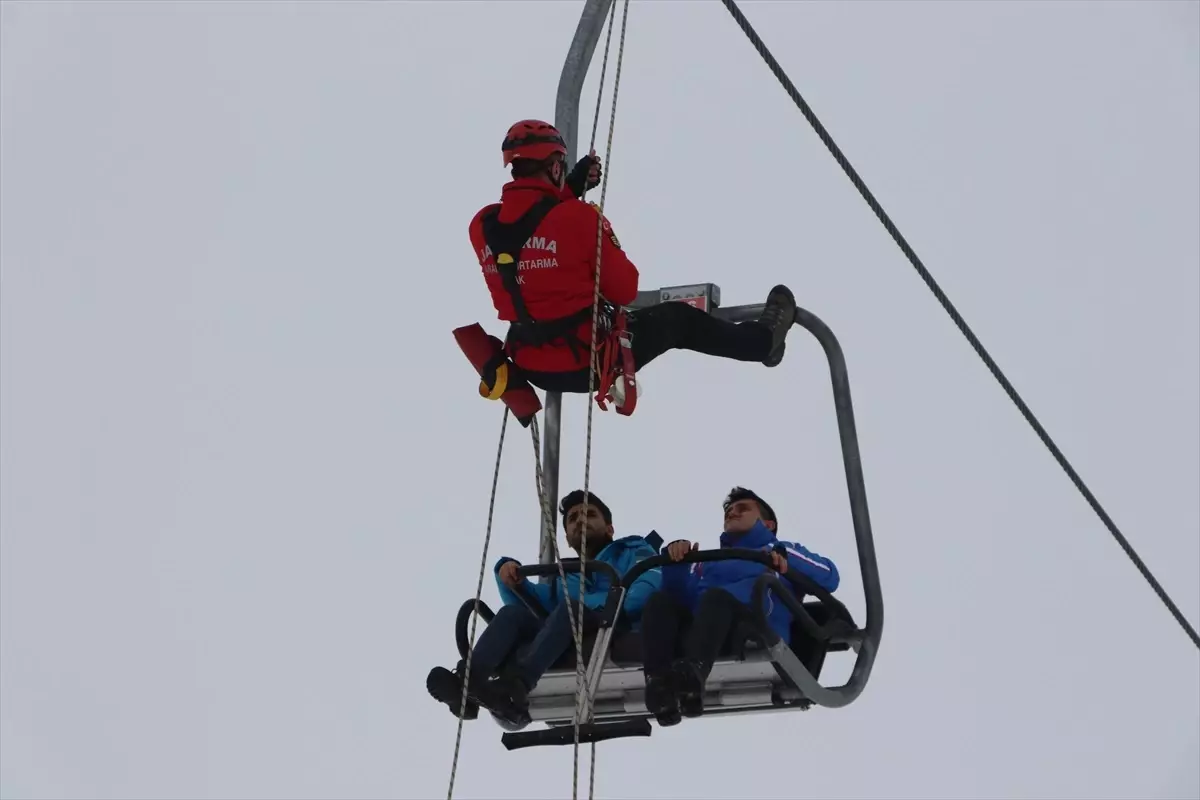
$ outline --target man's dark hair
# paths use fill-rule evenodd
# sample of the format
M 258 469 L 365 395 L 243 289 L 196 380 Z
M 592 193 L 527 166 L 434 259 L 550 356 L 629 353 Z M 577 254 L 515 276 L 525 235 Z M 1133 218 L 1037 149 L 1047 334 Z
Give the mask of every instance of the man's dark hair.
M 756 502 L 759 507 L 762 518 L 775 523 L 778 530 L 778 520 L 771 506 L 754 492 L 742 487 L 738 486 L 733 488 L 723 502 L 723 510 L 728 511 L 729 507 L 734 503 L 741 500 L 752 500 Z
M 556 156 L 552 156 L 543 160 L 539 160 L 524 158 L 520 158 L 513 161 L 511 165 L 511 174 L 514 179 L 518 179 L 538 176 L 544 172 L 548 172 L 553 162 L 559 158 Z
M 566 528 L 566 516 L 570 509 L 584 502 L 584 490 L 574 490 L 563 497 L 560 502 L 559 512 L 562 518 L 564 529 Z M 602 515 L 606 524 L 612 525 L 612 513 L 605 503 L 594 494 L 588 491 L 588 505 L 596 507 Z

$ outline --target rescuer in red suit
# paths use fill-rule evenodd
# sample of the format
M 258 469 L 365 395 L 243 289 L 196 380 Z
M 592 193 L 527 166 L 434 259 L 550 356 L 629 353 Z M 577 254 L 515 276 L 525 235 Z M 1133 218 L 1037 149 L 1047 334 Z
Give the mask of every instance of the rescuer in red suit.
M 596 336 L 604 337 L 612 307 L 630 304 L 638 292 L 639 271 L 623 251 L 609 221 L 594 206 L 579 199 L 586 189 L 600 184 L 601 161 L 592 153 L 567 170 L 565 141 L 555 127 L 539 120 L 523 120 L 510 127 L 502 146 L 505 166 L 511 164 L 513 180 L 503 187 L 501 201 L 481 209 L 470 222 L 469 234 L 499 318 L 511 323 L 505 343 L 507 354 L 531 383 L 547 391 L 588 392 L 598 221 L 603 226 L 601 235 L 600 310 L 602 316 Z M 666 302 L 627 313 L 635 367 L 637 371 L 669 349 L 684 349 L 724 358 L 775 366 L 781 361 L 796 306 L 791 290 L 781 285 L 770 290 L 761 319 L 738 324 L 722 320 L 683 302 Z M 519 259 L 516 286 L 506 286 L 496 265 L 493 245 L 506 239 L 515 259 Z M 516 289 L 527 315 L 522 315 L 512 289 Z

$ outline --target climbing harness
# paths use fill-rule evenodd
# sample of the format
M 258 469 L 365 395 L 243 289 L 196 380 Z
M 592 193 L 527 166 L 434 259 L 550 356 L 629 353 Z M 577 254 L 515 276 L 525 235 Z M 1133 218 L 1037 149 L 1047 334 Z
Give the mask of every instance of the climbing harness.
M 513 303 L 517 321 L 511 324 L 506 339 L 506 349 L 510 358 L 515 356 L 517 349 L 526 346 L 538 347 L 561 343 L 568 345 L 577 359 L 582 357 L 584 344 L 575 333 L 576 329 L 592 316 L 587 308 L 556 319 L 536 321 L 531 315 L 520 288 L 519 271 L 520 256 L 522 249 L 544 219 L 561 202 L 554 196 L 545 196 L 511 224 L 499 222 L 500 204 L 493 204 L 484 211 L 481 218 L 483 233 L 487 246 L 493 253 L 497 271 Z
M 597 276 L 594 305 L 556 319 L 536 321 L 529 312 L 520 285 L 518 272 L 520 251 L 546 217 L 560 202 L 556 197 L 548 196 L 536 203 L 513 223 L 500 223 L 499 218 L 500 204 L 489 206 L 482 214 L 482 227 L 486 243 L 493 253 L 497 271 L 512 301 L 518 320 L 510 325 L 505 344 L 506 358 L 514 359 L 520 347 L 565 344 L 578 361 L 586 360 L 600 378 L 601 390 L 596 396 L 597 403 L 606 410 L 605 400 L 617 400 L 608 393 L 621 378 L 617 411 L 625 415 L 631 414 L 635 404 L 634 366 L 624 310 L 599 301 Z M 504 397 L 505 385 L 494 381 L 488 385 L 487 398 L 494 399 Z M 578 328 L 587 321 L 593 322 L 591 343 L 585 341 L 578 335 Z M 505 363 L 502 377 L 506 380 L 517 368 Z M 593 205 L 600 215 L 602 227 L 606 225 L 598 206 Z M 599 329 L 606 331 L 603 338 L 597 342 Z
M 721 0 L 727 9 L 814 130 L 947 313 L 1029 424 L 1141 574 L 1195 644 L 1200 649 L 1200 635 L 1188 621 L 1130 544 L 1020 396 L 889 217 L 842 152 L 733 0 Z
M 635 364 L 630 350 L 625 311 L 598 300 L 600 247 L 598 242 L 597 267 L 593 305 L 561 317 L 547 320 L 535 320 L 530 313 L 520 287 L 519 268 L 521 251 L 543 220 L 562 201 L 549 195 L 533 205 L 515 221 L 508 223 L 499 222 L 500 204 L 494 204 L 482 210 L 481 221 L 486 245 L 493 255 L 496 271 L 512 301 L 517 320 L 510 324 L 504 343 L 489 335 L 477 323 L 455 329 L 456 340 L 481 377 L 480 394 L 489 400 L 504 400 L 524 427 L 542 406 L 513 360 L 522 347 L 541 347 L 558 344 L 566 345 L 578 361 L 600 370 L 601 391 L 595 401 L 607 411 L 606 400 L 616 401 L 618 414 L 630 415 L 636 404 Z M 590 343 L 580 336 L 578 329 L 589 320 L 593 323 Z M 610 227 L 596 204 L 591 204 L 598 212 L 601 230 Z M 605 331 L 603 338 L 597 341 L 600 328 Z M 510 398 L 507 394 L 511 386 L 515 396 Z

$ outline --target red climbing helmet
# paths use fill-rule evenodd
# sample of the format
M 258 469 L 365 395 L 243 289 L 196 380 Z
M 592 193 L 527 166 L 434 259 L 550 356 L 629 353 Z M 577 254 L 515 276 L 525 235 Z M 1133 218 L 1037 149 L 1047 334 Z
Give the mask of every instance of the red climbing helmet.
M 520 157 L 541 161 L 555 154 L 567 155 L 567 149 L 563 137 L 553 125 L 540 120 L 529 119 L 520 121 L 511 126 L 507 133 L 502 146 L 505 167 Z

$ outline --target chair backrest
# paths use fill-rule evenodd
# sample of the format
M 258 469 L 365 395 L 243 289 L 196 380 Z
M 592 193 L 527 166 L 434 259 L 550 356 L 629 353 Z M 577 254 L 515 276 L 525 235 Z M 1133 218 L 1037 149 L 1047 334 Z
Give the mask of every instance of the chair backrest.
M 647 543 L 653 548 L 656 554 L 660 554 L 661 549 L 664 542 L 660 534 L 658 534 L 656 530 L 652 530 L 644 538 Z

